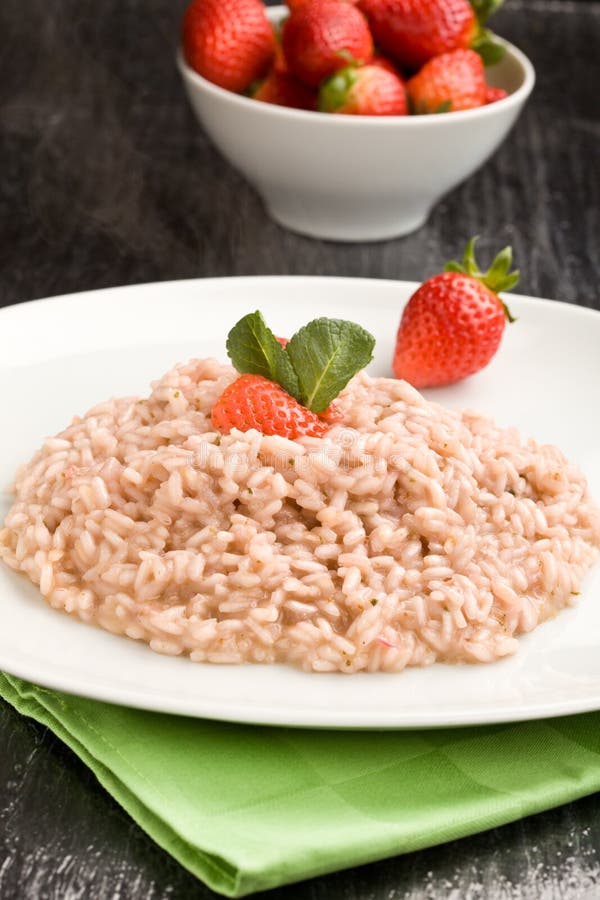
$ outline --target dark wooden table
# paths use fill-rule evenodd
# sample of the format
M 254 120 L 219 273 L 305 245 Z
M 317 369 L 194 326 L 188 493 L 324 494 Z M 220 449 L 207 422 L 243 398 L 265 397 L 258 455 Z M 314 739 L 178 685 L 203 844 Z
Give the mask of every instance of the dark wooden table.
M 511 138 L 485 168 L 438 206 L 425 228 L 403 240 L 377 244 L 347 245 L 313 241 L 287 233 L 268 220 L 255 194 L 210 146 L 186 107 L 172 59 L 182 0 L 1 0 L 0 17 L 0 306 L 45 296 L 113 285 L 195 276 L 296 273 L 420 279 L 460 251 L 470 234 L 481 233 L 483 250 L 511 241 L 523 273 L 520 291 L 600 308 L 598 121 L 600 3 L 556 0 L 509 0 L 496 19 L 495 28 L 529 54 L 537 69 L 539 86 Z M 97 784 L 86 768 L 48 732 L 0 703 L 0 897 L 6 900 L 101 898 L 209 898 L 215 896 L 152 843 Z M 462 841 L 271 892 L 272 900 L 580 900 L 600 898 L 600 807 L 595 797 Z

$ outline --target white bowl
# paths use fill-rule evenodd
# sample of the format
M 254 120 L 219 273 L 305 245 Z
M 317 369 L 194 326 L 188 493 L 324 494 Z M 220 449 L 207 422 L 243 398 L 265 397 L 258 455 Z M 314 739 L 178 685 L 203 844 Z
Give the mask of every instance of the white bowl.
M 200 122 L 225 158 L 258 190 L 271 216 L 284 227 L 313 237 L 345 241 L 371 241 L 403 236 L 421 227 L 440 198 L 481 166 L 505 139 L 531 92 L 535 81 L 534 68 L 525 55 L 507 42 L 503 61 L 487 70 L 488 83 L 508 90 L 508 98 L 480 108 L 448 114 L 396 117 L 344 116 L 297 110 L 259 102 L 218 87 L 190 69 L 179 53 L 178 64 L 189 100 Z M 280 6 L 267 10 L 273 22 L 283 19 L 287 8 Z

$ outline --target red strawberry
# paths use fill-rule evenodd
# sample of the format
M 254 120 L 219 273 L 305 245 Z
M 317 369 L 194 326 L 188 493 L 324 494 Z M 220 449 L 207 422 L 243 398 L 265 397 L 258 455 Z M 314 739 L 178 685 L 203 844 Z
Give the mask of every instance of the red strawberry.
M 264 76 L 269 67 L 275 53 L 275 39 L 272 26 L 267 17 L 264 5 L 258 0 L 194 0 L 184 14 L 182 35 L 184 55 L 189 65 L 201 75 L 216 84 L 231 91 L 242 92 L 254 81 Z
M 366 20 L 360 11 L 350 3 L 337 0 L 309 0 L 292 13 L 283 26 L 282 39 L 283 49 L 290 71 L 310 86 L 316 87 L 326 78 L 338 70 L 347 66 L 349 58 L 361 62 L 368 62 L 373 54 L 373 43 Z
M 386 116 L 393 115 L 406 115 L 408 111 L 404 85 L 400 77 L 382 66 L 369 64 L 363 67 L 349 66 L 331 76 L 322 86 L 319 95 L 319 107 L 320 111 L 352 115 Z
M 428 61 L 419 72 L 408 81 L 407 90 L 413 112 L 418 114 L 435 113 L 464 110 L 479 107 L 486 103 L 486 89 L 484 69 L 482 59 L 474 50 L 455 50 L 441 55 Z
M 253 98 L 260 101 L 277 105 L 300 109 L 311 110 L 316 110 L 316 96 L 314 92 L 292 75 L 277 71 L 273 69 L 253 94 Z
M 284 350 L 289 343 L 289 339 L 284 337 L 277 336 L 276 338 L 277 340 L 283 348 Z
M 266 435 L 277 435 L 293 440 L 302 436 L 322 437 L 328 429 L 328 424 L 322 420 L 313 412 L 304 407 L 276 383 L 259 375 L 243 374 L 226 388 L 212 409 L 211 421 L 214 428 L 223 433 L 228 433 L 235 428 L 241 431 L 255 429 Z
M 488 104 L 496 102 L 505 98 L 508 96 L 508 92 L 503 88 L 487 86 L 485 93 L 485 103 Z
M 326 410 L 319 414 L 319 418 L 331 425 L 341 422 L 344 418 L 344 415 L 336 401 L 333 401 Z
M 497 351 L 507 320 L 514 321 L 505 305 L 499 297 L 497 292 L 515 287 L 520 273 L 510 271 L 512 252 L 509 246 L 499 253 L 487 273 L 480 272 L 474 259 L 474 238 L 469 244 L 462 264 L 448 263 L 445 272 L 429 279 L 413 294 L 404 310 L 399 327 L 393 362 L 394 374 L 419 388 L 451 384 L 477 372 L 486 366 Z
M 456 49 L 469 47 L 478 35 L 479 27 L 474 11 L 468 0 L 360 0 L 359 7 L 367 17 L 374 39 L 381 48 L 394 56 L 403 67 L 417 68 L 436 55 Z

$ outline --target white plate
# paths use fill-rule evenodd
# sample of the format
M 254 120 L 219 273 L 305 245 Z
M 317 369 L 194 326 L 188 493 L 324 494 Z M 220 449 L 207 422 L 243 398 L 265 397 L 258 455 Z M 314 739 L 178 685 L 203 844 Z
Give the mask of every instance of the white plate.
M 157 655 L 145 646 L 84 625 L 45 606 L 34 586 L 0 564 L 0 668 L 40 684 L 89 697 L 159 711 L 235 721 L 279 725 L 366 728 L 433 727 L 537 718 L 600 709 L 600 564 L 588 578 L 578 608 L 566 610 L 522 640 L 517 656 L 492 665 L 460 666 L 437 665 L 398 674 L 314 675 L 283 666 L 209 666 Z M 149 382 L 177 362 L 195 356 L 224 355 L 224 340 L 229 327 L 246 312 L 260 307 L 276 333 L 287 334 L 318 314 L 354 319 L 370 329 L 378 339 L 374 373 L 388 375 L 395 331 L 402 305 L 416 286 L 412 283 L 335 278 L 241 278 L 164 283 L 105 290 L 25 304 L 0 311 L 1 489 L 9 484 L 17 466 L 30 457 L 45 436 L 62 429 L 75 414 L 110 396 L 145 392 Z M 486 371 L 459 385 L 428 393 L 447 405 L 476 407 L 540 440 L 557 444 L 587 472 L 593 492 L 600 499 L 600 314 L 555 302 L 514 296 L 510 304 L 519 322 L 507 329 L 500 353 Z M 11 495 L 0 492 L 0 518 L 7 512 Z

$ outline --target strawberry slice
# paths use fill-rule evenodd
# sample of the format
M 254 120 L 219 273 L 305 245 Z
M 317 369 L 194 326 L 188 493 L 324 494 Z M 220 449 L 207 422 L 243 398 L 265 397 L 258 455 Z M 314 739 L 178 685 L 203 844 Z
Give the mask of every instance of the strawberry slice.
M 293 440 L 303 436 L 323 437 L 329 426 L 319 416 L 303 406 L 276 383 L 259 375 L 243 374 L 231 384 L 218 399 L 211 412 L 211 423 L 216 430 L 226 434 L 234 428 L 244 432 L 254 428 L 266 435 L 276 435 Z
M 333 401 L 326 410 L 319 414 L 319 418 L 326 422 L 329 425 L 337 424 L 343 421 L 344 415 L 340 408 L 339 404 L 335 401 Z

